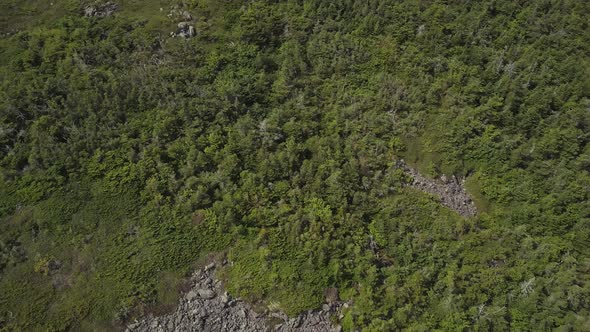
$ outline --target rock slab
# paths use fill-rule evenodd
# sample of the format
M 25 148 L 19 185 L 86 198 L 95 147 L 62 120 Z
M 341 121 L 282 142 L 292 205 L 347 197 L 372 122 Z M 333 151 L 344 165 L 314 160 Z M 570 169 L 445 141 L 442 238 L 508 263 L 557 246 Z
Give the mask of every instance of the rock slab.
M 127 326 L 126 332 L 144 331 L 151 332 L 174 331 L 184 332 L 193 331 L 270 331 L 291 332 L 300 331 L 319 332 L 340 331 L 340 327 L 332 325 L 330 317 L 339 313 L 341 305 L 338 303 L 324 306 L 321 310 L 311 310 L 293 318 L 289 318 L 282 312 L 258 313 L 254 311 L 251 305 L 239 299 L 231 297 L 223 288 L 220 281 L 215 280 L 215 268 L 209 265 L 195 272 L 191 279 L 192 287 L 180 300 L 177 309 L 172 313 L 161 316 L 148 316 Z

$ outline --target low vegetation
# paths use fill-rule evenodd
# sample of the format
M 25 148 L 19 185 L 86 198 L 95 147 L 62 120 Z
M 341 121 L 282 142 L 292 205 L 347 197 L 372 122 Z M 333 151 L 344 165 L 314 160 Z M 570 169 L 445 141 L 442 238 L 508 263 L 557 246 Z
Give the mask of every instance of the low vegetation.
M 231 293 L 293 315 L 322 305 L 327 288 L 337 288 L 341 299 L 351 304 L 340 323 L 346 330 L 554 330 L 590 330 L 590 64 L 590 4 L 583 1 L 493 1 L 450 3 L 439 1 L 230 1 L 190 0 L 178 5 L 162 1 L 120 1 L 117 13 L 108 17 L 83 17 L 84 2 L 55 0 L 51 10 L 44 0 L 0 3 L 0 264 L 0 330 L 105 330 L 175 302 L 177 287 L 199 259 L 212 252 L 224 252 L 233 264 L 221 273 Z M 409 178 L 394 165 L 401 157 L 428 176 L 453 175 L 466 178 L 480 213 L 467 219 L 441 206 L 433 196 L 404 186 Z M 185 39 L 169 37 L 179 20 L 169 13 L 172 5 L 191 14 L 197 36 Z

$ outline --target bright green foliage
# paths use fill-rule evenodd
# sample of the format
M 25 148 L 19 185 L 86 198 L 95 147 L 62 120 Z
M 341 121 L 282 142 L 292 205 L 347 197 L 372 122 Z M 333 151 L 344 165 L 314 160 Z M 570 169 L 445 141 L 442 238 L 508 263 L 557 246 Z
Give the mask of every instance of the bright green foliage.
M 590 330 L 590 58 L 590 6 L 584 1 L 491 1 L 483 2 L 405 1 L 187 1 L 181 6 L 195 16 L 196 38 L 167 38 L 176 23 L 165 16 L 171 5 L 160 1 L 120 1 L 120 11 L 109 18 L 83 18 L 79 2 L 56 0 L 52 9 L 38 1 L 8 1 L 0 5 L 0 31 L 22 30 L 0 38 L 0 330 L 109 330 L 148 311 L 159 310 L 175 302 L 175 285 L 208 253 L 224 251 L 232 263 L 219 274 L 233 294 L 292 315 L 322 305 L 326 288 L 338 287 L 341 298 L 350 303 L 340 323 L 346 330 Z M 481 213 L 468 220 L 441 206 L 432 196 L 404 187 L 409 178 L 393 166 L 400 156 L 429 176 L 464 175 Z

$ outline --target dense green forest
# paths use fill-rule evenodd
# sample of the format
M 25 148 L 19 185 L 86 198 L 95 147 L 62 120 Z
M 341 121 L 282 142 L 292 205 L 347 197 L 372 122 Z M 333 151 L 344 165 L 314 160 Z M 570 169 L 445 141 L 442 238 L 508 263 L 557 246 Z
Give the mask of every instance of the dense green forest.
M 576 0 L 490 1 L 400 0 L 168 1 L 119 1 L 117 12 L 107 17 L 84 17 L 85 1 L 2 0 L 0 12 L 0 330 L 111 330 L 148 312 L 163 312 L 176 302 L 183 280 L 207 255 L 223 253 L 233 263 L 220 273 L 231 294 L 293 314 L 321 306 L 326 288 L 338 288 L 341 300 L 351 303 L 338 323 L 346 330 L 443 330 L 588 331 L 590 322 L 590 2 Z M 463 177 L 480 213 L 467 219 L 440 205 L 435 197 L 403 185 L 412 180 L 394 165 L 400 157 L 428 176 L 454 175 Z M 171 37 L 181 19 L 169 12 L 188 11 L 197 34 L 192 38 Z

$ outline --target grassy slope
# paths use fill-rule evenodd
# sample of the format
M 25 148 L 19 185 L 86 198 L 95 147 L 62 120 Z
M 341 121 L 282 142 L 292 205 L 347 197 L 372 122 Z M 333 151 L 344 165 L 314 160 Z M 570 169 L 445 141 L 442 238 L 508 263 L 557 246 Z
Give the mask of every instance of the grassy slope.
M 29 0 L 7 0 L 0 3 L 0 32 L 5 33 L 28 29 L 45 25 L 55 21 L 67 15 L 81 12 L 83 7 L 78 0 L 55 0 L 51 1 Z M 143 20 L 148 22 L 148 25 L 155 29 L 165 31 L 174 26 L 167 20 L 165 15 L 170 11 L 171 2 L 164 0 L 122 0 L 117 2 L 119 9 L 116 14 L 120 16 L 129 18 L 129 20 Z M 161 7 L 164 11 L 159 11 Z
M 125 190 L 109 191 L 101 181 L 71 186 L 32 206 L 18 212 L 0 224 L 0 231 L 6 235 L 15 230 L 22 230 L 20 234 L 11 236 L 18 239 L 20 248 L 25 248 L 28 259 L 24 263 L 8 262 L 14 265 L 0 281 L 0 308 L 10 308 L 15 315 L 11 318 L 3 317 L 7 323 L 17 323 L 18 329 L 38 329 L 61 330 L 79 326 L 100 324 L 104 328 L 110 325 L 113 317 L 127 317 L 140 301 L 148 303 L 158 300 L 160 306 L 176 303 L 178 286 L 205 247 L 207 252 L 218 249 L 224 242 L 204 229 L 197 228 L 188 221 L 176 220 L 171 216 L 142 205 L 142 200 L 135 192 Z M 184 231 L 163 233 L 158 225 L 163 219 L 167 220 L 168 228 Z M 60 261 L 61 267 L 56 271 L 45 270 L 49 260 Z M 40 233 L 35 232 L 38 228 L 46 230 Z

